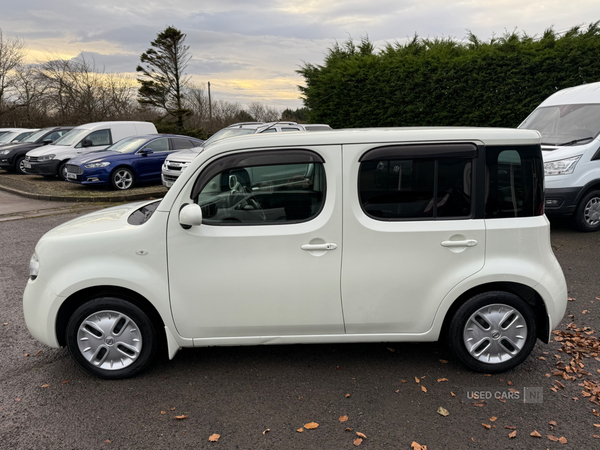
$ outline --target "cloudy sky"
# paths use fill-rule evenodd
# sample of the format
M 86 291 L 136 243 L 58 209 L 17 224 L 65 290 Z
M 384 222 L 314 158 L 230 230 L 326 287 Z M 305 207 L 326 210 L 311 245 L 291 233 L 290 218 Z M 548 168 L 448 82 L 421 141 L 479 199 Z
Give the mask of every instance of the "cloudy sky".
M 58 57 L 70 59 L 82 53 L 110 72 L 134 73 L 141 53 L 149 48 L 150 41 L 167 26 L 173 26 L 183 31 L 193 57 L 187 70 L 193 82 L 205 86 L 209 80 L 213 98 L 246 104 L 253 101 L 259 101 L 278 109 L 302 107 L 297 87 L 304 79 L 294 72 L 305 62 L 320 64 L 332 43 L 368 36 L 380 49 L 387 42 L 403 42 L 416 33 L 422 37 L 448 37 L 463 39 L 468 29 L 483 40 L 517 29 L 531 35 L 538 35 L 551 26 L 557 31 L 564 31 L 576 25 L 586 26 L 600 18 L 600 1 L 596 0 L 358 0 L 255 0 L 251 1 L 233 0 L 51 0 L 3 0 L 0 10 L 0 28 L 6 37 L 19 37 L 24 40 L 30 60 L 45 60 Z

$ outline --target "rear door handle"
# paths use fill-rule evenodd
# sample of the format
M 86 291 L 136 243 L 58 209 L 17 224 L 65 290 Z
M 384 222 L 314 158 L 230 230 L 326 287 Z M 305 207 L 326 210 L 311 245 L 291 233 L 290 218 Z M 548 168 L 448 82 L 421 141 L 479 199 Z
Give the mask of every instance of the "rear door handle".
M 337 248 L 337 244 L 333 243 L 326 243 L 322 244 L 305 244 L 301 245 L 301 249 L 307 251 L 325 251 L 334 250 Z
M 445 247 L 473 247 L 477 245 L 478 241 L 474 239 L 466 239 L 468 240 L 454 241 L 444 241 L 440 244 Z

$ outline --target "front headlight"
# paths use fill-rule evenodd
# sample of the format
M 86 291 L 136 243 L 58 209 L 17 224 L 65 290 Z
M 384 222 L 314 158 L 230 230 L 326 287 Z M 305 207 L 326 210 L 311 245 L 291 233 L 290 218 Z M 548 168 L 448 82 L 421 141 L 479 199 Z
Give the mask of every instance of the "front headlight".
M 34 281 L 37 277 L 39 273 L 40 264 L 36 253 L 34 253 L 31 258 L 30 260 L 29 269 L 30 279 Z
M 38 161 L 44 161 L 54 159 L 54 157 L 57 155 L 53 154 L 48 154 L 50 155 L 46 155 L 38 157 Z
M 9 153 L 11 151 L 9 150 L 1 150 L 0 153 L 0 155 L 4 155 Z
M 103 162 L 97 162 L 88 164 L 84 164 L 84 167 L 89 169 L 94 168 L 99 168 L 108 166 L 111 163 L 106 161 L 105 161 Z
M 577 156 L 561 160 L 553 161 L 544 163 L 544 170 L 545 176 L 564 175 L 573 173 L 575 167 L 582 155 Z

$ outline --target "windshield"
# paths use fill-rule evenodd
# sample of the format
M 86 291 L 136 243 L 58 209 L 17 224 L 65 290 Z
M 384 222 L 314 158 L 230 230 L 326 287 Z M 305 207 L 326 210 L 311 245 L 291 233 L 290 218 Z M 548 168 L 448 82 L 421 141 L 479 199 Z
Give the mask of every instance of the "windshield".
M 48 131 L 48 129 L 44 129 L 39 131 L 32 134 L 22 141 L 22 142 L 27 143 L 34 143 L 40 138 L 44 136 Z
M 539 108 L 532 113 L 518 128 L 537 130 L 542 134 L 542 145 L 566 145 L 570 146 L 587 144 L 597 137 L 600 132 L 600 104 L 576 104 L 574 105 L 562 105 Z
M 70 146 L 74 145 L 78 143 L 86 136 L 91 132 L 87 129 L 73 129 L 55 141 L 52 145 L 57 145 Z
M 228 138 L 250 134 L 254 134 L 256 131 L 255 129 L 239 128 L 223 129 L 216 133 L 203 143 L 203 147 L 209 144 L 223 139 Z
M 104 150 L 117 152 L 125 154 L 126 153 L 132 153 L 136 151 L 140 147 L 148 141 L 148 138 L 134 137 L 130 137 L 121 140 L 114 144 Z
M 9 132 L 1 136 L 0 137 L 0 143 L 8 143 L 12 141 L 20 133 L 18 132 Z

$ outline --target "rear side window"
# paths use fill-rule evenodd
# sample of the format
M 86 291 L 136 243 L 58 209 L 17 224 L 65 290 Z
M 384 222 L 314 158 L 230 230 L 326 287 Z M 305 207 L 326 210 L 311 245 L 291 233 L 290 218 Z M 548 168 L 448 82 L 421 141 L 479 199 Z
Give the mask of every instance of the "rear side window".
M 179 138 L 171 138 L 172 145 L 174 150 L 179 150 L 183 149 L 192 148 L 198 145 L 187 139 Z
M 473 157 L 475 153 L 475 146 L 464 152 L 445 152 L 446 148 L 441 146 L 435 151 L 423 151 L 424 147 L 413 146 L 414 150 L 407 147 L 398 147 L 398 153 L 392 149 L 363 159 L 359 171 L 359 197 L 362 208 L 367 215 L 379 220 L 426 219 L 445 218 L 467 218 L 472 216 Z
M 514 147 L 487 147 L 486 152 L 486 195 L 485 218 L 531 217 L 543 214 L 543 166 L 540 146 L 516 146 Z

